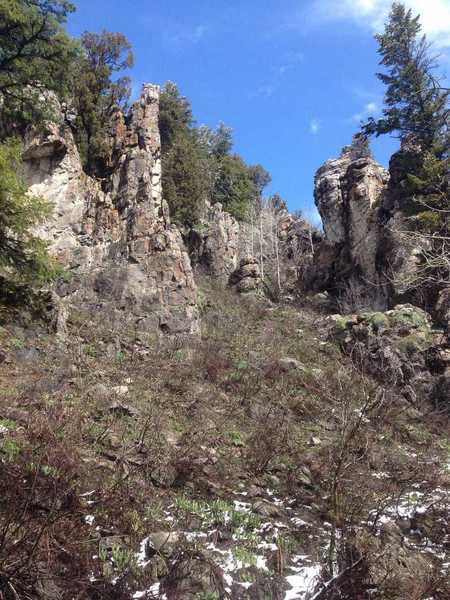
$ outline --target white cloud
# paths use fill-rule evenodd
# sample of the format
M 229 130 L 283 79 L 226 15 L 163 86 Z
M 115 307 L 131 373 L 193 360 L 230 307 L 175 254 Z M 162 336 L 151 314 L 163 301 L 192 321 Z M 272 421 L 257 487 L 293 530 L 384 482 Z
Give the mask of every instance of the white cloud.
M 381 31 L 392 4 L 392 0 L 315 0 L 314 11 L 316 16 L 323 20 L 345 19 L 349 18 L 370 27 L 375 31 Z M 407 7 L 411 8 L 414 14 L 420 14 L 423 32 L 439 46 L 444 47 L 450 46 L 450 0 L 403 0 Z
M 352 116 L 351 120 L 359 123 L 360 122 L 366 119 L 370 116 L 375 116 L 379 115 L 381 110 L 379 104 L 374 101 L 368 101 L 363 107 L 360 111 Z
M 275 88 L 273 85 L 267 84 L 268 85 L 263 85 L 259 87 L 254 95 L 258 96 L 269 97 L 273 96 L 274 92 L 275 92 Z
M 317 135 L 319 132 L 321 128 L 321 122 L 317 119 L 315 118 L 310 121 L 310 133 L 313 135 Z
M 178 46 L 186 44 L 196 44 L 202 41 L 208 32 L 209 28 L 205 25 L 200 24 L 191 29 L 179 31 L 171 34 L 169 33 L 167 37 L 167 41 L 174 44 Z

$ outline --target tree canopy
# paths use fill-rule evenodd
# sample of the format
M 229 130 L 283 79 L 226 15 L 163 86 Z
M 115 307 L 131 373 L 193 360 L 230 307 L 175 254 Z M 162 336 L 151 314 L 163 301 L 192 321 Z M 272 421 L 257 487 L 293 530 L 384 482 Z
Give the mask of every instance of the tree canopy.
M 269 173 L 260 165 L 248 166 L 239 155 L 232 153 L 233 143 L 232 129 L 220 122 L 215 130 L 205 125 L 197 127 L 194 122 L 190 103 L 179 91 L 174 83 L 168 81 L 162 89 L 160 104 L 160 128 L 162 148 L 163 172 L 163 193 L 175 221 L 184 225 L 193 226 L 200 218 L 205 201 L 222 204 L 224 209 L 240 220 L 247 218 L 251 206 L 257 204 L 264 188 L 271 180 Z
M 114 78 L 115 74 L 133 66 L 133 55 L 130 44 L 124 34 L 105 31 L 98 33 L 84 32 L 81 37 L 81 57 L 73 64 L 72 83 L 72 91 L 77 117 L 76 138 L 87 173 L 101 176 L 106 168 L 109 156 L 108 129 L 113 111 L 117 108 L 126 111 L 131 92 L 131 83 L 129 77 L 125 76 Z
M 448 285 L 450 241 L 450 124 L 449 89 L 444 88 L 436 74 L 437 62 L 432 52 L 432 46 L 421 32 L 420 16 L 413 16 L 412 11 L 399 2 L 394 2 L 383 33 L 376 36 L 379 45 L 380 63 L 386 69 L 377 75 L 386 87 L 382 117 L 377 120 L 371 118 L 363 127 L 363 133 L 380 135 L 388 133 L 397 134 L 403 142 L 401 151 L 396 155 L 396 177 L 391 183 L 398 204 L 407 218 L 404 236 L 413 246 L 421 248 L 421 265 L 417 274 L 407 284 L 410 289 L 421 289 L 421 294 L 427 286 L 435 293 L 439 286 Z
M 68 86 L 68 68 L 76 54 L 77 43 L 67 35 L 62 27 L 68 15 L 75 7 L 66 0 L 0 0 L 0 105 L 2 114 L 0 135 L 4 136 L 16 130 L 20 132 L 23 126 L 30 122 L 35 123 L 48 115 L 48 105 L 43 91 L 54 91 L 61 95 Z
M 402 138 L 412 133 L 420 142 L 423 149 L 429 149 L 448 133 L 450 111 L 448 106 L 449 90 L 443 88 L 436 74 L 437 62 L 432 53 L 432 48 L 425 35 L 421 35 L 420 16 L 413 16 L 412 11 L 399 2 L 394 2 L 384 32 L 375 36 L 379 46 L 378 51 L 381 57 L 380 64 L 386 69 L 376 75 L 386 87 L 383 113 L 380 119 L 370 118 L 364 127 L 365 133 L 379 135 L 387 133 L 396 133 Z

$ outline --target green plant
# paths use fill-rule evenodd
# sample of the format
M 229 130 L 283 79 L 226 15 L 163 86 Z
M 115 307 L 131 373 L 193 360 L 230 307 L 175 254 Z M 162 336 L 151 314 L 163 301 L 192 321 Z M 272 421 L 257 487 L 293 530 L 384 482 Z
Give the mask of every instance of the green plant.
M 21 447 L 19 442 L 13 439 L 7 438 L 0 441 L 0 456 L 3 455 L 4 457 L 4 461 L 11 463 L 15 462 L 21 451 Z
M 144 511 L 145 519 L 154 522 L 159 521 L 163 517 L 164 513 L 164 505 L 162 501 L 157 500 L 147 505 L 146 506 Z
M 241 432 L 236 430 L 232 430 L 228 432 L 227 431 L 227 435 L 234 446 L 239 447 L 244 447 L 246 444 L 245 435 Z
M 17 338 L 13 338 L 11 341 L 12 346 L 17 349 L 23 349 L 25 346 L 25 342 L 23 339 Z
M 51 204 L 41 198 L 28 193 L 21 154 L 22 150 L 20 141 L 14 139 L 9 139 L 0 144 L 0 276 L 5 280 L 1 285 L 6 287 L 26 283 L 41 283 L 54 279 L 59 273 L 56 263 L 49 256 L 47 250 L 47 243 L 35 234 L 35 229 L 51 212 L 52 208 Z
M 233 547 L 232 551 L 233 557 L 235 561 L 241 563 L 246 566 L 255 566 L 257 563 L 257 558 L 255 554 L 250 550 L 247 547 L 240 545 Z
M 49 94 L 50 91 L 62 94 L 66 91 L 69 77 L 69 66 L 77 54 L 76 42 L 64 31 L 63 26 L 69 14 L 75 10 L 75 6 L 66 0 L 29 1 L 7 0 L 0 0 L 1 45 L 0 56 L 0 81 L 2 118 L 0 125 L 0 139 L 11 126 L 20 126 L 41 124 L 54 113 L 55 104 Z
M 126 112 L 131 91 L 130 78 L 116 75 L 133 66 L 133 55 L 130 44 L 123 33 L 103 31 L 101 33 L 85 32 L 81 35 L 81 54 L 73 64 L 73 97 L 77 113 L 76 139 L 86 171 L 92 175 L 103 176 L 110 166 L 112 149 L 108 137 L 108 130 L 114 110 L 118 108 Z

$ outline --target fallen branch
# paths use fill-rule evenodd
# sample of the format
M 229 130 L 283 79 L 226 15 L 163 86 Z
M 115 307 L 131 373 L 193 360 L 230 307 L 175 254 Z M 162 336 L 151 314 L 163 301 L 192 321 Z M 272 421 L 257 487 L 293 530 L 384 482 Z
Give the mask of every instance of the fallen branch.
M 330 590 L 333 585 L 341 581 L 354 569 L 363 561 L 364 557 L 360 557 L 357 561 L 339 573 L 330 580 L 324 584 L 323 583 L 322 589 L 317 592 L 314 596 L 309 599 L 311 600 L 322 600 L 326 592 Z

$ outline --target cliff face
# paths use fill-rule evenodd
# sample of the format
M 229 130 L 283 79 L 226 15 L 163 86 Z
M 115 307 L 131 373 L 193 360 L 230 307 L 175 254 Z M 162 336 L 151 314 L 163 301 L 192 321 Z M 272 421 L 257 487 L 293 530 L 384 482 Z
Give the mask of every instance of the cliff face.
M 230 274 L 238 267 L 240 238 L 240 225 L 234 217 L 222 209 L 222 205 L 218 203 L 213 205 L 205 203 L 203 218 L 200 224 L 197 228 L 189 230 L 185 235 L 192 262 L 200 271 L 220 279 L 225 283 Z
M 51 251 L 68 271 L 67 281 L 58 286 L 58 293 L 66 302 L 95 313 L 110 322 L 128 322 L 140 333 L 194 334 L 198 332 L 196 292 L 190 261 L 177 228 L 171 225 L 167 207 L 162 197 L 161 182 L 160 138 L 158 125 L 159 87 L 147 85 L 126 120 L 118 114 L 112 137 L 115 160 L 112 172 L 102 184 L 84 174 L 78 152 L 69 127 L 65 123 L 50 126 L 44 135 L 28 137 L 24 154 L 31 191 L 52 201 L 55 206 L 53 216 L 41 230 L 41 235 L 49 241 Z

